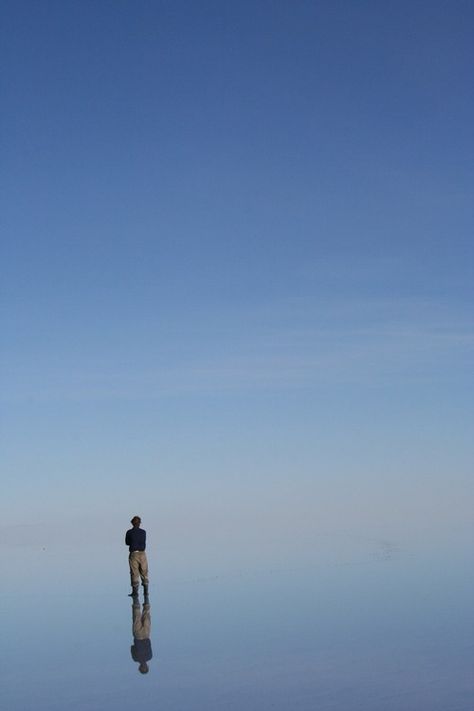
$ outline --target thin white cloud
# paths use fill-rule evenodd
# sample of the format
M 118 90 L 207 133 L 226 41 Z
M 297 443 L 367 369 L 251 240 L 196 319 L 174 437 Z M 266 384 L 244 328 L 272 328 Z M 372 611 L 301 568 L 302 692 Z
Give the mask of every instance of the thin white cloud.
M 229 313 L 224 338 L 220 329 L 210 330 L 202 337 L 191 332 L 188 345 L 173 362 L 169 356 L 143 359 L 136 352 L 119 364 L 112 353 L 99 359 L 70 356 L 65 362 L 51 365 L 26 363 L 11 370 L 11 377 L 5 376 L 2 399 L 68 399 L 79 400 L 120 398 L 137 399 L 197 393 L 223 393 L 244 390 L 316 387 L 343 383 L 376 384 L 452 377 L 469 368 L 474 348 L 474 328 L 466 316 L 443 303 L 425 299 L 347 298 L 330 300 L 294 299 L 253 310 L 234 320 Z

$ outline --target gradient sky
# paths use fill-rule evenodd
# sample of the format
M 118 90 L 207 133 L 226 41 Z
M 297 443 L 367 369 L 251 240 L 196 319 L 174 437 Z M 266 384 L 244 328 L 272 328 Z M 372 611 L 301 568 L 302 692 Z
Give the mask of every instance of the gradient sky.
M 2 523 L 41 523 L 55 516 L 64 521 L 107 515 L 120 529 L 136 511 L 157 528 L 186 520 L 193 535 L 206 528 L 252 529 L 258 521 L 289 536 L 323 527 L 446 532 L 469 521 L 472 507 L 472 456 L 473 134 L 473 5 L 469 2 L 343 2 L 71 1 L 4 3 L 2 23 L 2 136 L 3 190 L 1 384 L 3 448 Z

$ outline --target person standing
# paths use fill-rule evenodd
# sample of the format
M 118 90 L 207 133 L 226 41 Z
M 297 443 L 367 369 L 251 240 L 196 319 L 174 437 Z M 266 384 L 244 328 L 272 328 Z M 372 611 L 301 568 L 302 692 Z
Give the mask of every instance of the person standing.
M 148 587 L 149 583 L 148 576 L 148 566 L 147 557 L 145 552 L 146 546 L 146 531 L 140 528 L 141 520 L 139 516 L 134 516 L 131 521 L 133 527 L 126 532 L 125 540 L 125 544 L 129 546 L 129 562 L 132 590 L 129 596 L 137 598 L 140 579 L 142 583 L 145 597 L 148 597 Z

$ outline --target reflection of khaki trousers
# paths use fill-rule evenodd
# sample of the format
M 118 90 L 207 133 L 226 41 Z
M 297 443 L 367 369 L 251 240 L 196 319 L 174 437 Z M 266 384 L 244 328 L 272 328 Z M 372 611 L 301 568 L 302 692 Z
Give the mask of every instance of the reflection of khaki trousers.
M 139 604 L 134 604 L 132 608 L 133 614 L 133 635 L 136 640 L 150 639 L 151 617 L 149 604 L 144 604 L 142 611 Z
M 148 566 L 146 554 L 144 551 L 134 551 L 129 554 L 129 561 L 131 580 L 132 586 L 138 586 L 141 579 L 143 585 L 148 585 Z

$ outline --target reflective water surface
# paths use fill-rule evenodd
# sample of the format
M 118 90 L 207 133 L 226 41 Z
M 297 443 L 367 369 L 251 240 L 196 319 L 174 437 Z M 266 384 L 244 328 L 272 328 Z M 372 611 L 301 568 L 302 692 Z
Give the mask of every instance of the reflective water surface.
M 80 546 L 57 548 L 37 544 L 0 546 L 4 581 L 1 598 L 2 633 L 1 650 L 2 707 L 8 711 L 72 709 L 121 711 L 137 704 L 149 709 L 270 709 L 396 711 L 471 711 L 473 706 L 472 567 L 465 538 L 441 548 L 401 547 L 390 541 L 324 537 L 303 555 L 271 560 L 267 566 L 260 561 L 238 568 L 221 558 L 188 559 L 183 551 L 149 553 L 151 582 L 149 602 L 129 598 L 127 555 L 120 549 L 84 551 Z

